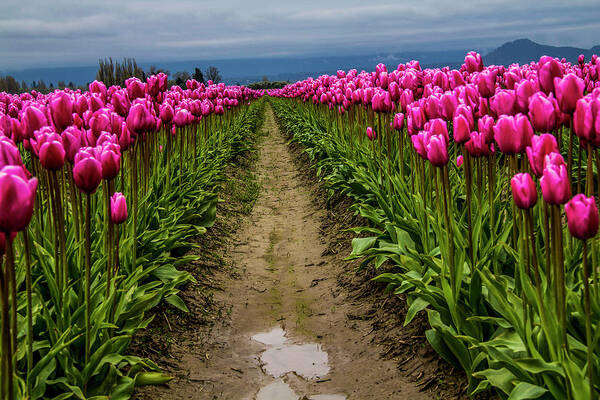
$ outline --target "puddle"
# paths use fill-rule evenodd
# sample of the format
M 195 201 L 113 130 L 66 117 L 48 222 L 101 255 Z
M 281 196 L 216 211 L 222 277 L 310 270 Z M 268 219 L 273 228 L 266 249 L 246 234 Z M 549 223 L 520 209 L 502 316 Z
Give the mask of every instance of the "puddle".
M 267 349 L 259 355 L 263 370 L 267 374 L 277 378 L 285 377 L 288 373 L 293 373 L 305 379 L 310 380 L 321 378 L 329 374 L 328 354 L 321 349 L 321 345 L 316 343 L 300 344 L 288 343 L 285 330 L 280 327 L 275 327 L 271 331 L 257 334 L 252 336 L 252 340 L 266 345 Z M 262 388 L 256 396 L 256 400 L 298 400 L 300 396 L 293 391 L 290 386 L 281 379 Z M 311 400 L 345 400 L 347 396 L 336 394 L 320 394 L 303 398 Z
M 298 400 L 299 396 L 284 382 L 281 380 L 277 380 L 277 381 L 266 386 L 261 389 L 256 396 L 256 400 Z
M 277 327 L 266 333 L 260 333 L 252 336 L 252 340 L 253 340 L 268 346 L 283 346 L 287 340 L 285 332 L 281 327 Z
M 327 375 L 330 369 L 328 363 L 328 354 L 322 350 L 320 344 L 310 343 L 312 344 L 292 345 L 284 345 L 280 347 L 271 348 L 262 353 L 260 357 L 263 364 L 263 368 L 267 374 L 277 378 L 292 372 L 306 379 L 316 379 Z

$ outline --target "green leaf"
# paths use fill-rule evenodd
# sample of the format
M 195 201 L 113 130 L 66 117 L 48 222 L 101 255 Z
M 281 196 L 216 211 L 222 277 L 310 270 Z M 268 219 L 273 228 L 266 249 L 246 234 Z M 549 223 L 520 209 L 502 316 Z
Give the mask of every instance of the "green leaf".
M 512 391 L 509 396 L 508 400 L 515 400 L 536 399 L 548 392 L 548 390 L 536 385 L 531 384 L 527 382 L 520 382 Z

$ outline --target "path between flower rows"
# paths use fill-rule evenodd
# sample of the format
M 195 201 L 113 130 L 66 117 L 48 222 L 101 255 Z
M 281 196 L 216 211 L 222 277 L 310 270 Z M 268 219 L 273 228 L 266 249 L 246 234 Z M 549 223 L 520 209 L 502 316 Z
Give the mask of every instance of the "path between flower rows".
M 167 387 L 145 388 L 144 398 L 177 399 L 242 399 L 275 400 L 298 399 L 332 400 L 406 399 L 416 400 L 430 398 L 403 376 L 393 361 L 382 360 L 379 355 L 381 350 L 366 338 L 371 327 L 368 322 L 348 319 L 351 305 L 336 283 L 336 272 L 322 254 L 327 246 L 319 230 L 325 212 L 315 208 L 311 200 L 310 188 L 306 187 L 288 151 L 288 147 L 275 122 L 271 108 L 267 107 L 264 129 L 269 133 L 261 145 L 257 172 L 262 189 L 253 211 L 234 236 L 228 253 L 240 279 L 227 278 L 223 284 L 225 290 L 216 294 L 217 300 L 231 307 L 230 321 L 213 330 L 210 346 L 193 345 L 198 336 L 190 331 L 189 337 L 179 338 L 170 349 L 180 373 Z

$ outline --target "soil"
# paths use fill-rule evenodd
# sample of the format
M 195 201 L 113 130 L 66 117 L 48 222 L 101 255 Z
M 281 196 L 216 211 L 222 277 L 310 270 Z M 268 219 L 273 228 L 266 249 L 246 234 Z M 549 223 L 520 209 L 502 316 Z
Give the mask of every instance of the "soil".
M 203 260 L 187 267 L 199 281 L 182 290 L 182 296 L 191 310 L 186 314 L 159 307 L 151 327 L 134 340 L 134 352 L 149 357 L 174 378 L 168 385 L 139 388 L 136 399 L 365 399 L 412 399 L 463 398 L 466 379 L 437 356 L 424 339 L 426 322 L 421 314 L 406 328 L 402 326 L 406 305 L 402 298 L 386 294 L 382 287 L 370 281 L 376 272 L 354 273 L 355 264 L 346 261 L 352 234 L 344 230 L 362 223 L 348 209 L 351 203 L 341 195 L 329 198 L 315 177 L 302 150 L 290 145 L 277 126 L 271 107 L 267 107 L 263 138 L 256 156 L 246 155 L 228 175 L 225 197 L 218 210 L 217 223 L 199 243 Z

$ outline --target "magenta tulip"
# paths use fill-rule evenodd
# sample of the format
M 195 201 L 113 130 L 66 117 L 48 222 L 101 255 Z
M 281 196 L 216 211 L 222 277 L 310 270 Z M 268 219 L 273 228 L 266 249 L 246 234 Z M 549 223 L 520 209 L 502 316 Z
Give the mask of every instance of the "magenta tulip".
M 543 174 L 540 180 L 540 184 L 544 200 L 549 204 L 558 205 L 566 203 L 571 198 L 571 186 L 566 166 L 562 157 L 557 153 L 551 153 L 546 156 Z
M 556 109 L 551 97 L 546 97 L 543 93 L 539 92 L 530 97 L 529 108 L 529 118 L 534 129 L 538 132 L 549 133 L 555 128 L 557 120 Z
M 377 136 L 377 134 L 373 129 L 373 128 L 369 126 L 366 130 L 366 134 L 367 138 L 371 141 L 375 140 Z
M 72 97 L 64 92 L 60 93 L 52 98 L 49 103 L 49 107 L 53 123 L 56 129 L 59 133 L 69 126 L 73 123 L 73 102 Z
M 127 218 L 127 207 L 126 200 L 123 194 L 119 192 L 115 192 L 111 198 L 111 221 L 115 224 L 120 224 L 124 222 Z
M 36 178 L 28 179 L 26 176 L 23 168 L 19 166 L 4 166 L 0 171 L 0 230 L 6 234 L 23 230 L 29 223 L 33 213 L 35 196 L 38 182 Z
M 555 77 L 555 86 L 556 98 L 561 111 L 564 113 L 571 114 L 575 111 L 576 104 L 579 99 L 583 97 L 583 95 L 585 84 L 583 80 L 572 73 L 566 75 L 561 79 Z
M 428 137 L 426 146 L 427 158 L 431 163 L 433 165 L 437 167 L 441 167 L 445 166 L 449 162 L 449 158 L 446 139 L 441 135 L 434 135 L 430 134 Z
M 73 169 L 73 175 L 76 186 L 83 192 L 89 194 L 93 194 L 96 190 L 102 179 L 102 167 L 100 162 L 96 158 L 93 148 L 87 147 L 79 150 L 75 157 L 75 163 Z
M 537 201 L 537 190 L 534 182 L 531 176 L 527 173 L 517 173 L 511 180 L 511 184 L 513 199 L 517 207 L 524 209 L 529 209 L 535 205 Z
M 538 136 L 534 135 L 531 141 L 531 145 L 526 148 L 526 153 L 529 160 L 529 163 L 533 172 L 537 177 L 541 177 L 543 174 L 544 164 L 546 155 L 554 152 L 558 153 L 558 147 L 556 139 L 552 134 L 543 134 Z
M 593 197 L 587 197 L 583 194 L 576 194 L 565 206 L 565 210 L 568 228 L 572 236 L 581 240 L 586 240 L 592 238 L 597 234 L 599 225 L 599 216 L 596 203 Z

